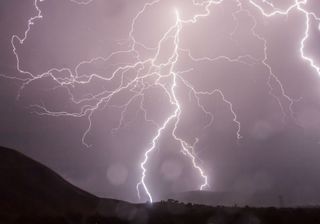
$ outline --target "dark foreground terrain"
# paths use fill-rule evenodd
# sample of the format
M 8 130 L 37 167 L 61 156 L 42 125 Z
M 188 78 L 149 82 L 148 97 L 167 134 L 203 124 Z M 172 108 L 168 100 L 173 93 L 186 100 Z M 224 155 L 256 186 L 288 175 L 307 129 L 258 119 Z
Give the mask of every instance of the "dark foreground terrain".
M 0 173 L 1 177 L 0 188 L 0 224 L 9 224 L 13 223 L 26 224 L 108 224 L 128 223 L 137 224 L 157 223 L 165 224 L 169 223 L 176 224 L 226 224 L 228 223 L 241 224 L 320 224 L 320 208 L 271 208 L 229 207 L 214 207 L 192 204 L 186 204 L 171 200 L 150 204 L 132 204 L 116 200 L 99 198 L 81 190 L 70 184 L 54 172 L 42 165 L 13 150 L 0 147 Z

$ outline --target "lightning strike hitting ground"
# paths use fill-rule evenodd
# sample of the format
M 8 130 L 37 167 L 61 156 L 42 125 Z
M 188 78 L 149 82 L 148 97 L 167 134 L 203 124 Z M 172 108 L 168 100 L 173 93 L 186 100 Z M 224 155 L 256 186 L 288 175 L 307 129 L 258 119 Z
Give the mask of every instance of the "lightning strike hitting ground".
M 232 102 L 228 100 L 220 89 L 215 89 L 208 91 L 196 89 L 193 84 L 184 78 L 184 73 L 194 73 L 193 68 L 183 71 L 179 71 L 176 66 L 181 54 L 187 55 L 194 63 L 203 62 L 209 63 L 221 60 L 231 63 L 238 63 L 245 66 L 262 65 L 267 71 L 270 94 L 278 103 L 285 119 L 289 115 L 293 118 L 293 105 L 296 100 L 289 97 L 284 87 L 268 62 L 268 41 L 256 31 L 257 23 L 252 11 L 259 11 L 260 15 L 266 18 L 277 16 L 288 16 L 292 11 L 297 11 L 303 14 L 305 18 L 304 23 L 305 30 L 301 38 L 299 49 L 301 59 L 307 62 L 320 77 L 320 67 L 313 58 L 305 53 L 305 46 L 310 34 L 311 21 L 317 21 L 320 31 L 320 19 L 315 13 L 304 8 L 309 0 L 296 0 L 285 9 L 278 9 L 271 0 L 233 0 L 238 9 L 232 15 L 234 22 L 239 24 L 238 13 L 245 13 L 254 22 L 249 32 L 263 44 L 263 58 L 256 58 L 249 54 L 239 56 L 232 58 L 223 55 L 213 58 L 207 56 L 195 57 L 190 50 L 180 47 L 181 32 L 186 25 L 196 25 L 199 20 L 208 19 L 212 9 L 217 5 L 224 4 L 225 0 L 208 0 L 200 1 L 192 0 L 193 7 L 203 8 L 203 13 L 196 13 L 189 18 L 182 18 L 177 7 L 167 14 L 175 14 L 175 19 L 170 27 L 163 34 L 156 47 L 152 48 L 136 40 L 134 33 L 137 22 L 142 15 L 152 8 L 156 8 L 162 1 L 156 0 L 145 3 L 132 20 L 127 40 L 123 43 L 129 43 L 128 49 L 123 51 L 116 51 L 105 57 L 96 57 L 89 60 L 79 62 L 75 68 L 52 68 L 41 74 L 34 74 L 21 68 L 21 60 L 17 52 L 17 45 L 23 45 L 36 22 L 44 17 L 38 3 L 45 0 L 34 0 L 34 7 L 37 13 L 28 20 L 27 27 L 22 36 L 13 35 L 11 39 L 12 51 L 15 56 L 16 62 L 17 75 L 0 74 L 1 77 L 13 79 L 22 82 L 17 98 L 30 83 L 43 78 L 51 78 L 61 88 L 67 90 L 71 102 L 80 106 L 79 112 L 57 111 L 52 111 L 42 104 L 30 105 L 36 114 L 50 116 L 66 116 L 78 118 L 87 118 L 88 126 L 82 137 L 83 144 L 87 147 L 92 146 L 85 141 L 92 128 L 92 117 L 97 110 L 113 106 L 121 111 L 118 126 L 112 130 L 113 135 L 125 125 L 125 117 L 128 112 L 128 107 L 135 102 L 139 102 L 140 110 L 144 114 L 145 121 L 156 127 L 156 133 L 150 142 L 151 144 L 145 151 L 140 164 L 141 172 L 141 177 L 137 185 L 138 198 L 142 197 L 141 190 L 143 190 L 148 200 L 153 203 L 152 191 L 148 186 L 146 178 L 151 175 L 148 171 L 148 166 L 151 166 L 151 154 L 156 149 L 164 131 L 171 133 L 171 137 L 179 144 L 181 152 L 190 159 L 192 165 L 203 181 L 199 185 L 200 191 L 208 187 L 208 177 L 200 164 L 201 160 L 197 155 L 195 148 L 199 140 L 198 136 L 194 136 L 195 142 L 188 142 L 184 137 L 177 134 L 177 130 L 181 122 L 181 114 L 184 109 L 177 93 L 180 88 L 188 89 L 190 98 L 194 99 L 197 105 L 206 117 L 210 118 L 204 128 L 210 127 L 214 121 L 214 115 L 200 102 L 203 96 L 209 97 L 215 95 L 220 96 L 222 101 L 227 105 L 237 128 L 236 136 L 238 140 L 242 138 L 241 133 L 241 126 Z M 149 118 L 148 110 L 145 106 L 145 99 L 146 91 L 153 87 L 159 87 L 167 97 L 169 103 L 174 108 L 162 124 Z M 108 62 L 117 55 L 129 55 L 135 58 L 134 62 L 118 66 L 112 73 L 107 76 L 96 74 L 79 74 L 80 67 L 100 61 Z M 111 82 L 120 77 L 120 84 L 112 90 L 105 90 L 98 93 L 90 93 L 86 97 L 76 98 L 71 90 L 73 86 L 90 84 L 94 79 L 103 82 Z M 130 92 L 130 98 L 124 103 L 119 105 L 111 102 L 115 97 L 126 90 Z M 173 44 L 172 52 L 162 63 L 158 62 L 167 41 Z M 79 5 L 88 5 L 95 0 L 71 0 L 69 1 Z M 152 56 L 144 59 L 138 48 L 153 52 Z M 128 72 L 134 72 L 134 78 L 126 78 Z M 63 72 L 69 75 L 61 77 L 54 74 Z M 280 89 L 281 95 L 277 95 L 274 91 L 276 87 Z M 234 30 L 230 35 L 231 39 L 238 28 L 237 24 Z M 285 107 L 283 101 L 288 102 L 289 108 Z M 272 8 L 268 13 L 265 7 Z

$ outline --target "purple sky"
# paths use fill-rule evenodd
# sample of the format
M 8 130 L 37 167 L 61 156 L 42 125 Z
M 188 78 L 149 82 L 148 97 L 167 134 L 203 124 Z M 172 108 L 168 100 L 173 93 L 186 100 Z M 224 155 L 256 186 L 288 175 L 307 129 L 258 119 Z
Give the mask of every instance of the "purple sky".
M 50 167 L 72 183 L 96 195 L 138 202 L 136 186 L 141 177 L 140 164 L 143 160 L 145 151 L 150 148 L 159 128 L 176 110 L 165 90 L 170 91 L 173 86 L 173 77 L 177 77 L 175 93 L 182 111 L 163 131 L 146 165 L 148 172 L 145 180 L 154 199 L 158 200 L 171 193 L 198 189 L 203 181 L 197 169 L 193 169 L 191 159 L 181 152 L 181 145 L 172 136 L 175 124 L 177 124 L 174 134 L 194 149 L 195 160 L 208 177 L 207 190 L 251 193 L 258 192 L 272 192 L 303 203 L 320 202 L 318 195 L 320 188 L 319 166 L 320 152 L 320 76 L 300 54 L 300 43 L 305 34 L 306 22 L 305 14 L 296 7 L 286 16 L 278 15 L 267 19 L 249 0 L 226 0 L 208 7 L 210 14 L 199 19 L 194 23 L 182 23 L 173 28 L 159 47 L 158 43 L 168 30 L 177 23 L 176 9 L 182 22 L 197 14 L 205 14 L 206 1 L 162 0 L 142 10 L 148 0 L 94 0 L 89 4 L 81 4 L 68 0 L 48 0 L 37 3 L 43 18 L 35 20 L 24 43 L 20 45 L 17 38 L 12 39 L 20 62 L 20 69 L 31 74 L 24 74 L 17 70 L 17 59 L 14 54 L 11 42 L 12 35 L 22 38 L 27 28 L 27 20 L 38 14 L 33 1 L 4 0 L 0 2 L 0 74 L 7 77 L 0 77 L 0 145 L 16 149 Z M 300 4 L 306 12 L 314 12 L 314 17 L 310 14 L 310 29 L 304 52 L 320 66 L 320 52 L 318 23 L 315 17 L 320 14 L 320 2 L 309 0 L 307 4 Z M 149 73 L 155 74 L 140 80 L 110 98 L 104 98 L 121 86 Z M 155 65 L 148 62 L 115 73 L 115 77 L 106 81 L 117 68 L 135 64 L 153 57 Z M 274 1 L 274 7 L 284 10 L 294 4 L 293 0 L 279 4 Z M 106 58 L 114 52 L 125 51 L 116 54 L 107 60 L 95 60 L 90 63 L 80 63 L 98 57 Z M 269 4 L 255 0 L 269 14 L 272 10 Z M 147 196 L 141 187 L 141 201 L 147 200 Z M 49 75 L 45 73 L 53 68 L 70 70 L 54 71 Z M 132 22 L 136 18 L 131 35 L 134 39 L 129 38 Z M 174 49 L 177 39 L 179 47 L 176 55 Z M 220 90 L 212 95 L 201 93 Z M 211 113 L 214 121 L 208 126 Z M 129 51 L 135 39 L 134 51 Z M 142 95 L 132 98 L 140 90 Z M 86 133 L 91 121 L 91 132 Z M 237 139 L 237 131 L 241 135 L 242 139 Z M 167 63 L 161 68 L 154 66 Z M 267 56 L 265 60 L 264 40 Z M 193 92 L 190 85 L 198 92 Z M 174 62 L 169 60 L 172 55 Z

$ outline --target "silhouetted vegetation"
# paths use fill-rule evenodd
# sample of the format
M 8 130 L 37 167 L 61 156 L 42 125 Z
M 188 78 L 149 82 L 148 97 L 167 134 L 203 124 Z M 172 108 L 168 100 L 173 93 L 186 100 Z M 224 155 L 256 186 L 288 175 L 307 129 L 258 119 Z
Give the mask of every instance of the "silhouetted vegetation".
M 10 220 L 1 220 L 0 223 L 15 224 L 146 224 L 150 223 L 155 224 L 238 224 L 312 224 L 320 224 L 320 208 L 272 208 L 230 207 L 226 207 L 220 206 L 214 207 L 199 205 L 184 204 L 177 202 L 168 201 L 152 204 L 154 205 L 144 204 L 139 204 L 135 206 L 128 207 L 124 214 L 119 213 L 113 216 L 106 216 L 102 214 L 95 214 L 87 215 L 71 213 L 56 215 L 44 215 L 38 216 L 35 214 L 17 216 Z
M 320 207 L 298 208 L 264 208 L 242 207 L 235 206 L 231 207 L 218 206 L 216 207 L 187 203 L 187 204 L 171 199 L 152 204 L 148 203 L 144 204 L 133 204 L 116 200 L 99 198 L 85 192 L 73 186 L 49 169 L 42 165 L 12 150 L 0 147 L 0 175 L 2 179 L 0 183 L 0 224 L 150 224 L 268 224 L 320 224 Z M 282 204 L 282 197 L 278 199 Z

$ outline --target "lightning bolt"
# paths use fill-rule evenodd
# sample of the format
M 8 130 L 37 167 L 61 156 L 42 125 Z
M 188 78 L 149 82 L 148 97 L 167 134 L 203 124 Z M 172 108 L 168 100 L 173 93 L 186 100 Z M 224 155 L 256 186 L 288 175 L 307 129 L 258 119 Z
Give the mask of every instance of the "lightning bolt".
M 271 2 L 267 1 L 261 1 L 268 4 L 272 9 L 270 12 L 266 12 L 263 7 L 253 0 L 249 0 L 250 4 L 256 8 L 263 16 L 267 18 L 277 16 L 287 16 L 295 9 L 302 13 L 305 17 L 305 29 L 304 34 L 300 42 L 300 46 L 299 50 L 301 58 L 309 63 L 309 64 L 315 71 L 320 76 L 320 67 L 316 63 L 314 59 L 306 55 L 305 50 L 305 44 L 309 37 L 310 29 L 310 23 L 312 17 L 318 24 L 318 28 L 320 31 L 320 18 L 316 16 L 315 12 L 309 12 L 302 7 L 307 4 L 309 0 L 296 0 L 284 10 L 275 7 Z M 263 41 L 264 45 L 264 58 L 262 62 L 267 68 L 269 72 L 269 78 L 268 85 L 270 89 L 270 93 L 277 101 L 285 118 L 285 110 L 282 103 L 280 98 L 273 94 L 273 90 L 271 82 L 273 80 L 279 85 L 282 95 L 289 103 L 289 109 L 291 117 L 295 120 L 294 115 L 293 109 L 292 109 L 294 102 L 301 100 L 299 99 L 293 99 L 288 96 L 284 89 L 283 85 L 279 79 L 274 73 L 271 66 L 268 63 L 267 44 L 267 40 L 265 39 L 255 32 L 254 27 L 251 32 L 259 39 Z M 255 22 L 256 27 L 256 21 L 250 12 L 247 9 L 247 12 L 252 18 Z
M 286 16 L 287 16 L 295 9 L 302 13 L 305 17 L 305 29 L 304 34 L 300 42 L 300 50 L 299 48 L 301 58 L 309 63 L 309 64 L 315 71 L 319 76 L 320 74 L 320 69 L 319 65 L 317 65 L 314 59 L 309 56 L 306 55 L 305 50 L 305 44 L 309 37 L 311 20 L 314 19 L 317 23 L 318 21 L 318 28 L 320 31 L 320 18 L 314 12 L 310 12 L 302 7 L 308 3 L 308 0 L 295 0 L 293 4 L 289 6 L 286 10 L 281 10 L 277 8 L 275 8 L 273 4 L 269 5 L 271 6 L 273 10 L 271 12 L 267 13 L 263 8 L 263 7 L 258 4 L 254 1 L 253 0 L 249 0 L 249 1 L 253 6 L 259 10 L 264 17 L 271 17 L 279 15 Z
M 262 65 L 266 70 L 268 77 L 267 84 L 269 88 L 269 93 L 278 103 L 284 118 L 288 116 L 294 117 L 293 105 L 296 100 L 291 98 L 286 92 L 284 86 L 268 62 L 268 41 L 256 29 L 258 23 L 252 12 L 255 8 L 265 19 L 276 16 L 288 16 L 292 11 L 296 10 L 304 15 L 304 25 L 305 29 L 300 42 L 299 51 L 301 59 L 307 62 L 316 73 L 320 76 L 320 67 L 312 57 L 307 55 L 305 51 L 305 46 L 310 34 L 311 21 L 315 21 L 320 25 L 320 19 L 315 12 L 304 9 L 309 0 L 296 0 L 285 9 L 278 9 L 271 0 L 233 0 L 239 9 L 232 14 L 234 22 L 239 25 L 238 13 L 244 13 L 254 22 L 249 32 L 263 44 L 263 57 L 257 58 L 249 54 L 241 55 L 234 58 L 222 55 L 213 58 L 206 56 L 194 56 L 191 50 L 182 47 L 180 41 L 182 29 L 187 25 L 196 25 L 199 20 L 208 18 L 213 7 L 224 3 L 224 0 L 192 0 L 192 6 L 203 9 L 202 13 L 196 13 L 189 18 L 182 18 L 178 9 L 171 10 L 175 19 L 170 27 L 164 33 L 155 47 L 151 47 L 137 40 L 134 34 L 137 23 L 140 18 L 147 10 L 160 4 L 163 0 L 155 0 L 145 3 L 132 20 L 127 40 L 119 41 L 120 45 L 128 44 L 128 49 L 112 52 L 108 57 L 97 57 L 82 61 L 73 69 L 69 68 L 52 68 L 41 74 L 34 74 L 21 68 L 21 60 L 17 52 L 17 45 L 23 45 L 36 22 L 43 18 L 39 3 L 45 0 L 34 0 L 33 4 L 37 13 L 28 20 L 27 27 L 22 36 L 14 34 L 11 39 L 12 51 L 15 57 L 18 76 L 0 74 L 0 77 L 13 79 L 23 82 L 16 98 L 19 98 L 24 89 L 31 83 L 39 79 L 50 78 L 56 83 L 55 89 L 61 88 L 67 91 L 70 101 L 80 109 L 76 112 L 62 111 L 55 111 L 42 104 L 35 104 L 30 106 L 36 114 L 46 116 L 64 116 L 87 119 L 88 125 L 82 136 L 82 143 L 87 147 L 92 146 L 85 141 L 92 128 L 92 118 L 96 111 L 111 107 L 120 110 L 120 117 L 117 127 L 112 129 L 112 134 L 116 134 L 118 130 L 126 125 L 126 116 L 129 106 L 135 103 L 139 103 L 139 109 L 142 113 L 146 122 L 157 129 L 149 147 L 145 150 L 140 164 L 141 172 L 141 177 L 136 187 L 140 199 L 142 189 L 149 201 L 153 203 L 152 193 L 147 183 L 148 171 L 148 166 L 152 154 L 157 148 L 164 131 L 170 132 L 173 139 L 178 143 L 181 153 L 189 158 L 192 166 L 198 173 L 202 181 L 199 185 L 199 189 L 202 190 L 209 187 L 208 177 L 201 165 L 202 161 L 198 156 L 195 149 L 199 140 L 198 136 L 194 136 L 194 141 L 189 142 L 177 133 L 182 119 L 183 105 L 178 93 L 180 89 L 187 89 L 189 93 L 189 99 L 194 100 L 197 106 L 208 119 L 204 129 L 209 128 L 214 123 L 214 116 L 201 101 L 202 96 L 210 97 L 217 94 L 228 107 L 237 128 L 236 135 L 237 140 L 241 139 L 241 126 L 232 102 L 226 98 L 221 89 L 215 89 L 208 91 L 195 88 L 192 83 L 185 78 L 184 74 L 194 72 L 193 68 L 182 71 L 178 70 L 177 63 L 183 53 L 195 63 L 202 62 L 210 63 L 218 61 L 225 61 L 229 63 L 237 63 L 245 66 Z M 168 103 L 174 108 L 162 123 L 151 119 L 148 114 L 148 110 L 145 106 L 145 98 L 147 89 L 159 87 L 168 99 Z M 90 93 L 82 97 L 77 96 L 74 92 L 74 87 L 87 85 L 97 80 L 104 83 L 113 82 L 117 84 L 115 88 Z M 98 62 L 108 63 L 115 68 L 110 73 L 102 75 L 98 74 L 81 74 L 80 70 L 83 66 L 93 64 Z M 173 45 L 171 54 L 164 61 L 160 60 L 166 42 L 171 42 Z M 120 64 L 111 64 L 114 57 L 123 55 L 130 57 L 132 61 Z M 116 97 L 124 92 L 129 93 L 130 97 L 120 104 L 115 102 Z M 78 5 L 90 5 L 94 0 L 68 0 Z M 236 25 L 234 31 L 229 34 L 233 41 L 233 35 L 240 26 Z M 149 52 L 151 56 L 146 57 L 140 52 Z M 275 93 L 275 88 L 280 88 L 280 95 Z M 263 6 L 267 6 L 271 10 L 267 12 Z M 289 103 L 289 107 L 285 106 L 284 101 Z

